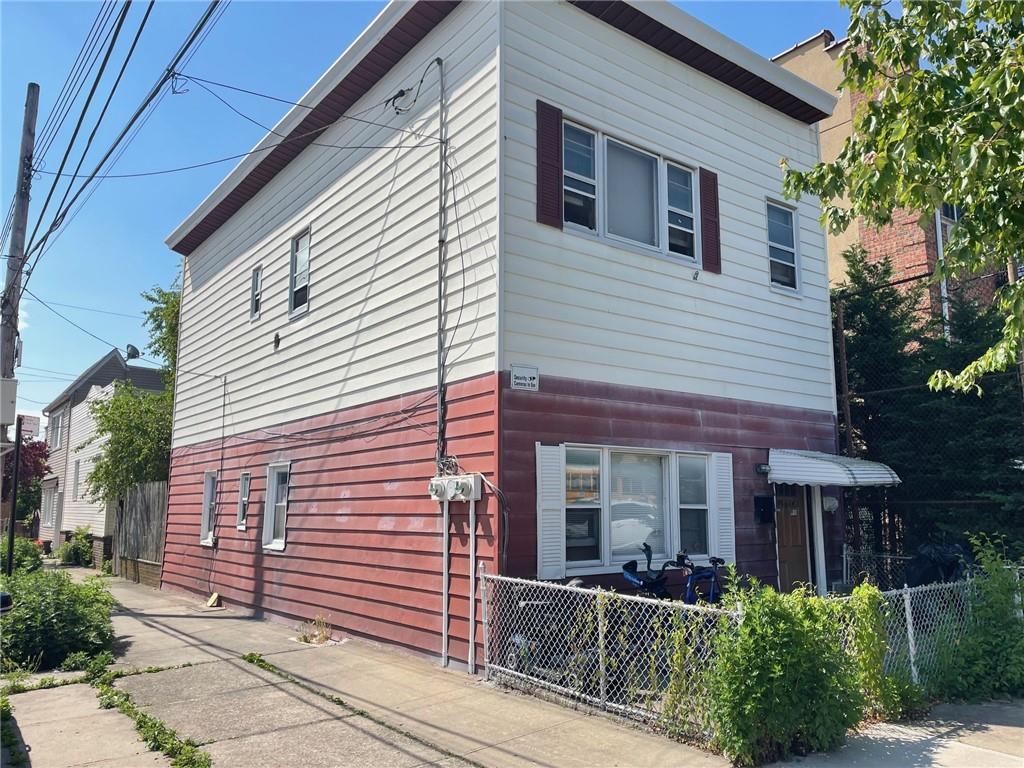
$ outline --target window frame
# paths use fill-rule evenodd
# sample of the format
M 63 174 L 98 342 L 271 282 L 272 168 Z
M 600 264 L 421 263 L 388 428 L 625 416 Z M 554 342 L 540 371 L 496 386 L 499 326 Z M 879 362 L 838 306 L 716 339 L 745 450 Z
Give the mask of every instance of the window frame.
M 696 557 L 699 561 L 707 560 L 711 555 L 713 530 L 712 525 L 711 454 L 685 453 L 677 452 L 674 461 L 676 491 L 674 512 L 675 510 L 677 533 L 676 543 L 678 547 L 682 547 L 682 527 L 680 518 L 682 510 L 704 510 L 705 514 L 708 552 L 700 553 L 687 553 L 692 559 Z M 704 459 L 704 471 L 705 503 L 701 505 L 683 503 L 679 491 L 679 456 L 698 457 Z
M 600 561 L 569 561 L 565 556 L 565 542 L 563 538 L 562 551 L 566 577 L 593 575 L 619 572 L 623 563 L 636 559 L 643 565 L 643 552 L 617 559 L 612 553 L 611 532 L 611 453 L 630 453 L 663 456 L 663 495 L 666 553 L 654 553 L 651 567 L 659 567 L 664 561 L 675 557 L 681 544 L 680 539 L 679 457 L 701 457 L 705 462 L 706 509 L 709 553 L 687 553 L 695 563 L 707 563 L 710 556 L 718 553 L 714 533 L 716 529 L 714 488 L 712 482 L 712 453 L 708 452 L 626 446 L 602 445 L 566 442 L 562 450 L 589 450 L 600 451 L 600 529 L 602 557 Z M 563 495 L 563 514 L 573 506 L 566 504 Z
M 251 484 L 252 474 L 248 471 L 242 471 L 239 476 L 239 495 L 236 519 L 236 529 L 242 531 L 246 531 L 248 510 L 251 502 Z
M 291 238 L 289 250 L 289 281 L 288 300 L 289 318 L 304 315 L 309 310 L 312 264 L 312 240 L 311 227 L 307 226 Z M 306 293 L 305 300 L 301 306 L 295 307 L 296 278 L 297 254 L 297 242 L 306 236 L 308 240 L 307 248 L 308 252 L 306 271 Z
M 73 501 L 79 501 L 80 468 L 81 460 L 76 458 L 73 471 Z
M 262 306 L 262 265 L 257 265 L 251 270 L 250 277 L 249 316 L 250 321 L 257 321 L 260 317 Z
M 287 519 L 290 502 L 290 493 L 292 488 L 291 475 L 291 461 L 277 461 L 267 465 L 267 482 L 264 505 L 264 510 L 261 539 L 262 548 L 266 551 L 275 552 L 283 552 L 286 546 L 287 532 Z M 277 485 L 274 481 L 277 475 L 284 470 L 288 475 L 288 481 L 286 495 L 284 501 L 284 518 L 283 523 L 284 537 L 280 539 L 273 539 L 274 521 L 274 509 L 278 503 L 275 499 Z
M 216 514 L 218 483 L 217 470 L 208 470 L 203 473 L 203 497 L 200 520 L 200 545 L 211 547 L 215 544 Z
M 563 117 L 563 174 L 562 185 L 564 202 L 566 176 L 595 186 L 595 230 L 565 220 L 563 203 L 563 230 L 599 240 L 613 246 L 637 250 L 646 254 L 659 256 L 684 265 L 702 269 L 699 167 L 695 164 L 636 144 L 615 134 L 604 131 L 568 117 Z M 654 246 L 611 233 L 607 230 L 608 214 L 607 145 L 609 141 L 654 158 L 657 163 L 656 194 L 656 229 L 659 244 Z M 671 251 L 669 245 L 668 169 L 669 165 L 690 173 L 692 182 L 693 213 L 680 212 L 693 218 L 694 226 L 694 257 L 690 257 Z M 593 135 L 595 144 L 595 179 L 589 179 L 564 168 L 564 128 L 566 124 Z
M 765 205 L 765 251 L 768 261 L 768 267 L 769 285 L 771 289 L 788 295 L 797 296 L 801 294 L 802 277 L 801 272 L 801 259 L 799 227 L 799 215 L 796 208 L 772 198 L 765 198 Z M 793 245 L 789 246 L 771 241 L 768 214 L 768 210 L 772 207 L 788 212 L 791 216 L 793 232 Z M 794 267 L 794 286 L 789 286 L 776 282 L 771 275 L 771 262 L 775 262 Z M 781 250 L 792 251 L 794 258 L 792 266 L 784 261 L 774 258 L 770 252 L 773 247 Z
M 44 527 L 51 528 L 55 525 L 55 514 L 57 491 L 55 487 L 42 489 L 40 517 L 40 525 Z
M 51 446 L 52 451 L 60 450 L 63 446 L 63 427 L 64 415 L 67 409 L 62 408 L 50 417 L 50 421 L 56 421 L 55 430 L 50 430 L 50 425 L 48 422 L 48 432 L 56 432 L 56 440 Z M 49 441 L 50 434 L 47 436 Z

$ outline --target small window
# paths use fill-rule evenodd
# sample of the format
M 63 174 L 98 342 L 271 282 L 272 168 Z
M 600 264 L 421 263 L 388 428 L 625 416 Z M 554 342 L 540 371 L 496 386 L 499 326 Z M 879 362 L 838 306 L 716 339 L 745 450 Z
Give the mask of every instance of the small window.
M 607 211 L 607 231 L 609 235 L 651 246 L 658 246 L 658 158 L 608 138 L 606 147 Z
M 286 537 L 286 522 L 288 503 L 290 475 L 290 467 L 288 463 L 270 465 L 268 469 L 266 499 L 263 526 L 263 547 L 270 549 L 284 550 Z
M 41 503 L 41 512 L 40 516 L 42 525 L 46 527 L 52 527 L 54 523 L 55 501 L 55 490 L 51 488 L 43 491 Z
M 678 460 L 680 548 L 692 556 L 709 554 L 707 474 L 707 458 L 702 456 L 679 455 Z
M 73 500 L 77 501 L 79 497 L 80 463 L 80 460 L 75 460 L 73 476 Z
M 767 212 L 770 278 L 771 284 L 795 290 L 797 286 L 797 259 L 794 211 L 768 202 Z
M 565 222 L 596 231 L 597 227 L 596 137 L 593 133 L 568 123 L 563 123 L 563 205 Z
M 670 252 L 691 259 L 696 259 L 693 176 L 691 171 L 668 163 L 667 168 L 668 248 Z
M 943 203 L 942 206 L 941 213 L 941 217 L 953 223 L 958 222 L 962 215 L 962 210 L 959 206 L 948 203 Z
M 289 296 L 289 309 L 292 313 L 301 311 L 307 307 L 309 295 L 310 248 L 310 232 L 307 230 L 292 240 L 291 249 L 290 287 Z
M 248 471 L 240 474 L 239 485 L 239 496 L 237 518 L 236 525 L 238 529 L 244 530 L 246 525 L 249 502 L 251 483 L 251 475 Z
M 50 421 L 48 425 L 48 436 L 50 440 L 52 450 L 56 450 L 62 448 L 63 421 L 64 411 L 62 410 L 50 416 Z
M 208 470 L 204 475 L 203 504 L 201 514 L 200 544 L 209 546 L 213 545 L 216 511 L 217 472 Z
M 260 265 L 253 269 L 251 276 L 250 311 L 250 318 L 255 319 L 259 318 L 261 305 L 262 281 L 262 270 Z

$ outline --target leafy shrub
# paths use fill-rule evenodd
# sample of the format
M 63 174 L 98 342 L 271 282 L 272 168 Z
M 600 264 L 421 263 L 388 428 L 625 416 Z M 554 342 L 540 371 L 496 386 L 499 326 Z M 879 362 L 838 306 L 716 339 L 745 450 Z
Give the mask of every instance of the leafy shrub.
M 863 698 L 858 689 L 858 671 L 851 656 L 841 648 L 841 613 L 844 609 L 838 601 L 821 599 L 802 590 L 783 595 L 768 587 L 754 584 L 733 593 L 730 599 L 742 612 L 741 623 L 720 633 L 715 642 L 715 657 L 709 681 L 710 711 L 717 746 L 737 764 L 749 765 L 813 751 L 833 749 L 843 743 L 847 730 L 862 720 Z
M 75 529 L 70 541 L 65 542 L 59 546 L 56 552 L 56 556 L 62 564 L 92 567 L 93 563 L 93 553 L 90 529 L 86 526 L 82 526 Z
M 41 548 L 32 540 L 21 537 L 15 537 L 14 544 L 13 569 L 27 572 L 38 570 L 42 567 L 42 555 Z M 0 545 L 0 570 L 5 572 L 7 561 L 7 543 L 5 538 Z
M 958 700 L 978 700 L 999 695 L 1024 696 L 1024 620 L 1021 616 L 1024 584 L 999 552 L 1001 542 L 982 536 L 972 538 L 976 559 L 982 570 L 982 575 L 972 581 L 970 596 L 970 616 L 965 633 L 942 644 L 936 679 L 931 692 L 939 698 Z
M 88 579 L 83 583 L 75 583 L 65 571 L 40 570 L 32 572 L 17 572 L 4 582 L 4 588 L 11 593 L 14 605 L 11 610 L 0 618 L 0 632 L 4 639 L 3 653 L 6 661 L 21 665 L 38 662 L 39 668 L 50 669 L 59 665 L 70 655 L 79 650 L 91 656 L 112 648 L 113 630 L 109 614 L 115 602 L 100 579 Z
M 81 671 L 85 670 L 90 661 L 90 657 L 88 653 L 84 651 L 75 651 L 67 656 L 58 667 L 60 671 Z

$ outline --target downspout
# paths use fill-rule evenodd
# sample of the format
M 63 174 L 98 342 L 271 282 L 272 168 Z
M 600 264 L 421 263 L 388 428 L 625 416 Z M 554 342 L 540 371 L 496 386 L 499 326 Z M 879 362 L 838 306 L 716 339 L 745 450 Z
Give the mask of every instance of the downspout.
M 468 666 L 468 672 L 472 675 L 476 671 L 475 656 L 476 630 L 476 581 L 477 577 L 476 568 L 476 513 L 475 500 L 470 500 L 469 505 L 469 577 L 468 581 L 469 615 L 468 656 L 467 662 Z
M 450 525 L 449 502 L 446 498 L 442 503 L 443 507 L 442 576 L 442 620 L 441 667 L 448 667 L 449 621 L 449 545 L 450 541 L 449 530 Z

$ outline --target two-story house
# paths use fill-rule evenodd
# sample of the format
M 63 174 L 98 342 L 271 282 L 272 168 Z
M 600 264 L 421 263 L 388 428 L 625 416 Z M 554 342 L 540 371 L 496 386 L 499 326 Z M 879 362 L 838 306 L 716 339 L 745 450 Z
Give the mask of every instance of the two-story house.
M 92 402 L 111 397 L 117 381 L 126 381 L 141 389 L 161 392 L 164 388 L 162 371 L 129 364 L 116 348 L 98 360 L 81 374 L 43 410 L 47 416 L 46 441 L 50 451 L 49 464 L 52 472 L 42 480 L 39 537 L 57 547 L 77 528 L 87 525 L 93 537 L 94 563 L 97 568 L 111 555 L 111 539 L 113 532 L 113 510 L 110 505 L 92 500 L 86 488 L 86 480 L 96 458 L 102 450 L 103 440 L 95 440 L 96 426 L 89 407 Z
M 698 559 L 718 555 L 774 585 L 814 582 L 821 590 L 838 575 L 843 519 L 821 487 L 847 471 L 826 457 L 837 445 L 825 246 L 815 200 L 784 200 L 780 156 L 804 168 L 818 160 L 818 124 L 835 99 L 666 3 L 561 1 L 538 3 L 393 2 L 167 240 L 184 257 L 180 342 L 163 587 L 219 594 L 229 603 L 293 621 L 323 615 L 337 628 L 438 655 L 447 639 L 452 657 L 466 659 L 471 628 L 471 575 L 480 561 L 491 572 L 546 579 L 575 577 L 611 582 L 647 542 L 661 561 L 683 548 Z M 439 472 L 481 472 L 488 482 L 472 517 L 466 503 L 438 504 L 427 495 L 428 480 Z

